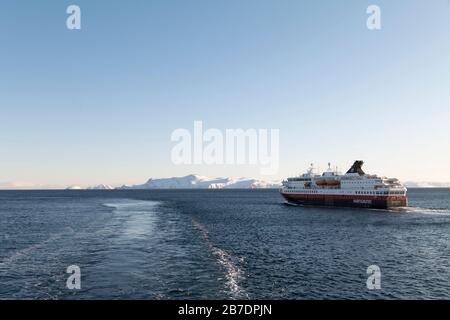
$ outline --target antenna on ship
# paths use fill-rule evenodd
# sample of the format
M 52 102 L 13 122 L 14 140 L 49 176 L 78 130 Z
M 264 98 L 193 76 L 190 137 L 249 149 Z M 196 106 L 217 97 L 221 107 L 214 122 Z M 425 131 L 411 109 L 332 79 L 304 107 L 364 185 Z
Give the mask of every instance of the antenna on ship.
M 312 175 L 314 170 L 313 163 L 310 163 L 310 167 L 307 172 Z
M 334 172 L 331 166 L 331 162 L 328 162 L 328 166 L 327 173 L 331 174 L 335 173 Z

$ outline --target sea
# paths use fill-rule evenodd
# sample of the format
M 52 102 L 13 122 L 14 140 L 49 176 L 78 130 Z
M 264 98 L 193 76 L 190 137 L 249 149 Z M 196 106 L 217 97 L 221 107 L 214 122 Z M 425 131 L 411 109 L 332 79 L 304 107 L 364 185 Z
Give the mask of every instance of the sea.
M 0 191 L 0 299 L 450 299 L 450 189 L 417 189 L 408 190 L 409 207 L 395 210 L 313 207 L 297 207 L 286 205 L 277 190 L 94 190 Z M 375 288 L 367 283 L 375 283 L 373 270 L 377 270 Z M 69 285 L 78 282 L 79 288 Z

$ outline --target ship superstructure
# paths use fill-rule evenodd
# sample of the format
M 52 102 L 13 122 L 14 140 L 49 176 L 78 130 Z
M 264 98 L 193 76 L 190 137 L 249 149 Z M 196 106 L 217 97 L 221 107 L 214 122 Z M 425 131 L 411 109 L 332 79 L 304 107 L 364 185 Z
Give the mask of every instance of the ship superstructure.
M 327 171 L 317 175 L 312 164 L 307 172 L 296 177 L 291 177 L 284 181 L 280 190 L 281 193 L 288 203 L 306 205 L 341 206 L 373 208 L 378 208 L 403 207 L 407 206 L 406 188 L 396 178 L 389 178 L 366 174 L 362 169 L 363 161 L 355 161 L 351 168 L 344 174 L 339 173 L 337 169 L 332 169 L 330 163 Z

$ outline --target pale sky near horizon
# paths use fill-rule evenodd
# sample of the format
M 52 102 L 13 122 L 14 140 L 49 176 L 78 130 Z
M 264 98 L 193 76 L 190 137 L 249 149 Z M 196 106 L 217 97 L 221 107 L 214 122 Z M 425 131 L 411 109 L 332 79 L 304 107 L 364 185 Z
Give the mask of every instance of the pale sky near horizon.
M 425 181 L 450 182 L 450 0 L 423 1 L 349 0 L 342 1 L 256 0 L 234 1 L 225 0 L 79 1 L 23 1 L 3 0 L 0 4 L 0 187 L 90 185 L 103 183 L 114 185 L 143 183 L 149 178 L 180 176 L 195 173 L 207 176 L 255 177 L 269 180 L 282 178 L 304 171 L 312 161 L 323 170 L 329 161 L 344 171 L 357 159 L 364 159 L 366 172 L 400 178 L 404 181 Z M 258 167 L 234 165 L 174 165 L 171 160 L 171 133 L 178 128 L 193 130 L 194 120 L 202 120 L 205 128 L 280 129 L 280 169 L 275 176 L 262 176 Z M 80 5 L 82 14 L 81 30 L 68 31 L 66 27 L 66 7 L 71 4 Z M 381 7 L 381 30 L 371 31 L 366 28 L 367 8 L 371 3 Z

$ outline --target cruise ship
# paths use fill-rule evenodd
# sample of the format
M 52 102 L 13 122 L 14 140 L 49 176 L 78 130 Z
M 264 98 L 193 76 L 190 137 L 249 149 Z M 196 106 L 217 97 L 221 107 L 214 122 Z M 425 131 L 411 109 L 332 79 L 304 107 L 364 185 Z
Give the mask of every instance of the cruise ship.
M 314 168 L 312 164 L 307 172 L 296 177 L 291 177 L 282 182 L 281 193 L 286 200 L 288 204 L 303 205 L 336 206 L 370 208 L 385 209 L 395 207 L 406 207 L 408 202 L 406 194 L 407 190 L 397 179 L 393 178 L 380 177 L 376 175 L 365 174 L 362 169 L 363 161 L 355 161 L 349 170 L 344 174 L 339 173 L 337 169 L 332 169 L 330 163 L 328 165 L 328 170 L 320 174 L 314 173 Z

